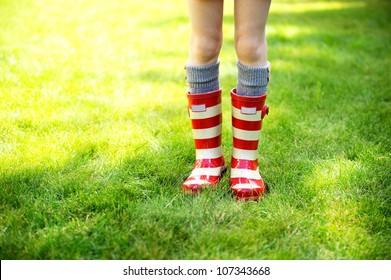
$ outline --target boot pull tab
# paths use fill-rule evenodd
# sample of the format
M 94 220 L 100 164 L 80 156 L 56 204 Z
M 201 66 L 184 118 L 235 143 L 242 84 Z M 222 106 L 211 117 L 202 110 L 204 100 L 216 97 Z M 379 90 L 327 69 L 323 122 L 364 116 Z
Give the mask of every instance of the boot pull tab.
M 201 104 L 197 105 L 191 105 L 191 108 L 192 112 L 206 112 L 206 104 Z
M 241 109 L 241 113 L 245 115 L 256 115 L 257 113 L 257 108 L 255 107 L 246 107 L 242 106 Z
M 265 104 L 262 109 L 262 113 L 261 118 L 263 119 L 265 116 L 266 115 L 270 114 L 269 113 L 269 106 Z

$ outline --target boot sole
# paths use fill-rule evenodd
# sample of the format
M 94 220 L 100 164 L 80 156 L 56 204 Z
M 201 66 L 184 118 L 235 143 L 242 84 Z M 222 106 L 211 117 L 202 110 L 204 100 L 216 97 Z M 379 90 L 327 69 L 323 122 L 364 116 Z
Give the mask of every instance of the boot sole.
M 257 190 L 249 189 L 243 189 L 236 191 L 237 190 L 232 190 L 233 194 L 235 197 L 237 201 L 257 201 L 265 196 L 265 189 L 260 189 L 256 191 Z

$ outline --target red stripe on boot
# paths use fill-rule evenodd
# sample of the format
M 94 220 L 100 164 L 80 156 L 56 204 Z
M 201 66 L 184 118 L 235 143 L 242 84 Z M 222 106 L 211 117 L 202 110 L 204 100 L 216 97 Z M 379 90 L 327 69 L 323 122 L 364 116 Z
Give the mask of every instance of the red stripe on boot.
M 231 91 L 232 102 L 232 106 L 236 108 L 241 110 L 243 108 L 241 107 L 251 108 L 256 107 L 256 111 L 261 111 L 264 105 L 264 101 L 266 100 L 266 95 L 258 96 L 241 96 L 236 94 L 236 88 Z
M 264 188 L 264 183 L 262 179 L 257 179 L 259 180 L 248 178 L 244 178 L 232 178 L 230 179 L 231 183 L 231 186 L 236 186 L 240 187 L 240 185 L 247 186 L 251 185 L 251 188 Z
M 218 136 L 213 138 L 203 139 L 194 139 L 194 141 L 196 149 L 207 149 L 216 148 L 220 146 L 221 144 L 221 135 Z
M 242 188 L 244 189 L 238 188 L 233 188 L 232 190 L 234 195 L 238 201 L 242 201 L 259 200 L 259 198 L 264 196 L 266 191 L 266 188 L 263 186 L 259 186 L 259 187 L 248 189 L 250 188 Z
M 262 121 L 251 121 L 241 120 L 234 117 L 232 117 L 232 123 L 233 127 L 244 130 L 249 130 L 253 131 L 260 130 L 262 125 Z
M 191 108 L 191 105 L 206 105 L 206 108 L 212 107 L 217 105 L 221 103 L 221 90 L 220 90 L 208 93 L 196 94 L 187 94 L 188 99 L 189 103 L 189 107 Z
M 232 102 L 233 107 L 234 107 L 240 110 L 243 108 L 241 107 L 252 108 L 256 108 L 256 111 L 261 111 L 262 107 L 262 105 L 257 102 L 246 102 L 246 103 L 238 101 L 233 99 Z
M 202 159 L 196 160 L 194 167 L 195 168 L 213 168 L 221 166 L 223 166 L 225 162 L 223 156 L 220 156 L 222 157 L 211 159 Z
M 195 119 L 191 120 L 192 128 L 195 129 L 200 129 L 211 128 L 216 126 L 222 123 L 222 114 L 220 114 L 213 117 L 204 119 Z
M 214 185 L 218 183 L 220 178 L 220 176 L 215 176 L 202 175 L 198 176 L 192 176 L 188 177 L 184 183 L 185 184 L 187 183 L 185 182 L 198 181 L 205 181 L 205 184 L 212 184 Z
M 258 145 L 259 141 L 255 140 L 244 140 L 233 137 L 233 147 L 238 149 L 249 150 L 256 150 L 258 149 Z
M 251 160 L 237 159 L 233 157 L 232 156 L 231 163 L 231 168 L 240 169 L 256 170 L 258 167 L 258 160 Z

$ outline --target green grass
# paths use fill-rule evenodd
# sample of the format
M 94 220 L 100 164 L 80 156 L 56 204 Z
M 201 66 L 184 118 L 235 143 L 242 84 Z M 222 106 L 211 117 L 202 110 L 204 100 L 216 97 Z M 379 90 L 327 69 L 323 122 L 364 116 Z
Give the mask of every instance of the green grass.
M 215 190 L 207 190 L 195 197 L 183 196 L 180 186 L 191 170 L 195 158 L 186 106 L 184 71 L 188 45 L 188 24 L 185 1 L 103 1 L 3 0 L 0 4 L 0 140 L 0 259 L 391 259 L 391 32 L 391 6 L 389 1 L 273 1 L 268 24 L 269 59 L 273 66 L 268 101 L 270 113 L 264 122 L 259 151 L 262 175 L 268 186 L 268 194 L 261 202 L 235 202 L 229 191 L 229 172 Z M 221 58 L 221 82 L 223 89 L 223 151 L 228 160 L 231 152 L 231 139 L 229 90 L 236 85 L 236 58 L 234 54 L 232 2 L 226 1 L 224 28 L 225 35 Z

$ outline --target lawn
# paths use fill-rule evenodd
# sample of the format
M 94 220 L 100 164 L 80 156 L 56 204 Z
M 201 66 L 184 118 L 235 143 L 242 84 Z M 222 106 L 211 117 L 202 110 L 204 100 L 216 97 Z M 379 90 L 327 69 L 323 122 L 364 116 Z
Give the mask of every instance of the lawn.
M 268 100 L 270 113 L 264 121 L 259 150 L 261 173 L 268 187 L 267 197 L 258 202 L 237 202 L 229 191 L 229 171 L 215 190 L 206 190 L 197 196 L 182 195 L 181 184 L 191 171 L 195 154 L 187 111 L 186 88 L 183 68 L 187 58 L 189 31 L 186 1 L 90 0 L 1 0 L 0 9 L 0 259 L 391 259 L 391 3 L 387 1 L 305 1 L 273 0 L 267 30 L 272 75 Z M 230 158 L 232 142 L 229 90 L 236 85 L 236 61 L 233 39 L 233 1 L 226 1 L 225 8 L 223 49 L 220 58 L 223 95 L 223 149 L 226 159 Z

